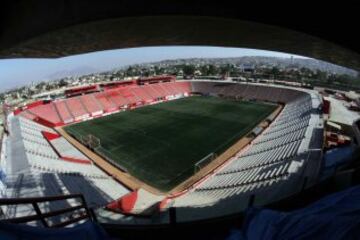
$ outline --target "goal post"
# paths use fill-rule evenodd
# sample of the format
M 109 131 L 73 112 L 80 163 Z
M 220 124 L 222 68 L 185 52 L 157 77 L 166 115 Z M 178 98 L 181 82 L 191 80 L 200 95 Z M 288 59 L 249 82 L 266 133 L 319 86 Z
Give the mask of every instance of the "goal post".
M 208 164 L 214 160 L 217 156 L 217 154 L 213 152 L 209 154 L 194 164 L 194 173 L 197 173 L 199 171 Z
M 101 145 L 100 139 L 94 136 L 95 135 L 90 135 L 90 142 L 89 146 L 93 149 L 100 147 Z
M 91 134 L 87 134 L 89 135 L 81 136 L 81 138 L 80 138 L 82 143 L 91 149 L 95 149 L 101 146 L 101 144 L 100 139 Z

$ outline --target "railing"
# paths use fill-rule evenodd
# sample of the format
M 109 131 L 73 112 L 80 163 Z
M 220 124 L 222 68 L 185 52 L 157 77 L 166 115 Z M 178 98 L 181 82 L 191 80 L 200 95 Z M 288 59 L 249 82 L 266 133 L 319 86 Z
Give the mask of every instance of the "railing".
M 28 198 L 8 198 L 0 199 L 0 206 L 9 205 L 18 205 L 25 204 L 29 205 L 31 204 L 36 214 L 32 215 L 5 219 L 0 220 L 0 221 L 14 223 L 26 223 L 34 221 L 40 221 L 44 227 L 49 227 L 53 228 L 64 227 L 71 224 L 76 223 L 82 220 L 88 219 L 92 221 L 97 219 L 95 217 L 87 206 L 86 202 L 82 194 L 69 194 L 71 195 L 55 196 L 46 197 Z M 42 212 L 39 206 L 39 203 L 49 202 L 56 201 L 67 200 L 69 199 L 80 199 L 80 205 L 72 206 L 65 208 L 47 212 Z M 66 220 L 62 222 L 54 224 L 49 224 L 47 218 L 59 216 L 70 212 L 74 213 Z

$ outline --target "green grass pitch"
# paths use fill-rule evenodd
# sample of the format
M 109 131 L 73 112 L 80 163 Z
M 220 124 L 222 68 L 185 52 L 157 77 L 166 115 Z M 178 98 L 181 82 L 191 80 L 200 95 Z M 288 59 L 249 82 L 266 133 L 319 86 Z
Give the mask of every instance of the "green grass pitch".
M 77 138 L 90 134 L 100 139 L 101 145 L 98 151 L 127 169 L 130 174 L 151 186 L 163 191 L 168 191 L 194 174 L 194 164 L 212 152 L 220 153 L 233 144 L 247 133 L 267 116 L 275 110 L 276 106 L 262 103 L 227 100 L 215 97 L 206 97 L 194 96 L 143 107 L 68 126 L 65 130 Z

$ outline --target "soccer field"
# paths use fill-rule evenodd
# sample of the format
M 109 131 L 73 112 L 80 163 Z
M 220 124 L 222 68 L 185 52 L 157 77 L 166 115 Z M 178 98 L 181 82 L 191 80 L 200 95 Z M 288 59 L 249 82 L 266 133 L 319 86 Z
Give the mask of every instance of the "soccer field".
M 194 164 L 212 152 L 221 153 L 242 137 L 276 109 L 275 105 L 251 102 L 227 100 L 214 97 L 203 97 L 198 96 L 180 99 L 139 108 L 64 127 L 66 131 L 78 139 L 82 136 L 91 134 L 100 139 L 101 146 L 97 150 L 128 170 L 131 175 L 151 186 L 163 191 L 170 190 L 194 174 Z

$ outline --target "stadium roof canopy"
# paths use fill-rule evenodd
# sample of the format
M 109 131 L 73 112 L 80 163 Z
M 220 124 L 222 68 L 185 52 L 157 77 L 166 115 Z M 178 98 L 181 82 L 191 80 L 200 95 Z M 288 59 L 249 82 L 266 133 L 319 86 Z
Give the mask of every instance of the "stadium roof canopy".
M 59 57 L 101 50 L 146 46 L 171 45 L 201 45 L 224 46 L 252 48 L 285 52 L 312 57 L 359 70 L 360 66 L 360 56 L 359 35 L 355 33 L 355 27 L 349 28 L 358 22 L 357 7 L 353 8 L 345 3 L 326 6 L 326 11 L 311 7 L 305 3 L 295 6 L 272 3 L 261 3 L 266 11 L 260 11 L 257 1 L 252 7 L 249 2 L 240 9 L 227 0 L 215 3 L 208 1 L 175 2 L 131 0 L 117 1 L 90 1 L 82 0 L 76 1 L 18 0 L 9 2 L 9 6 L 3 6 L 0 11 L 2 26 L 0 38 L 0 58 L 27 57 Z M 338 17 L 341 12 L 347 13 Z

